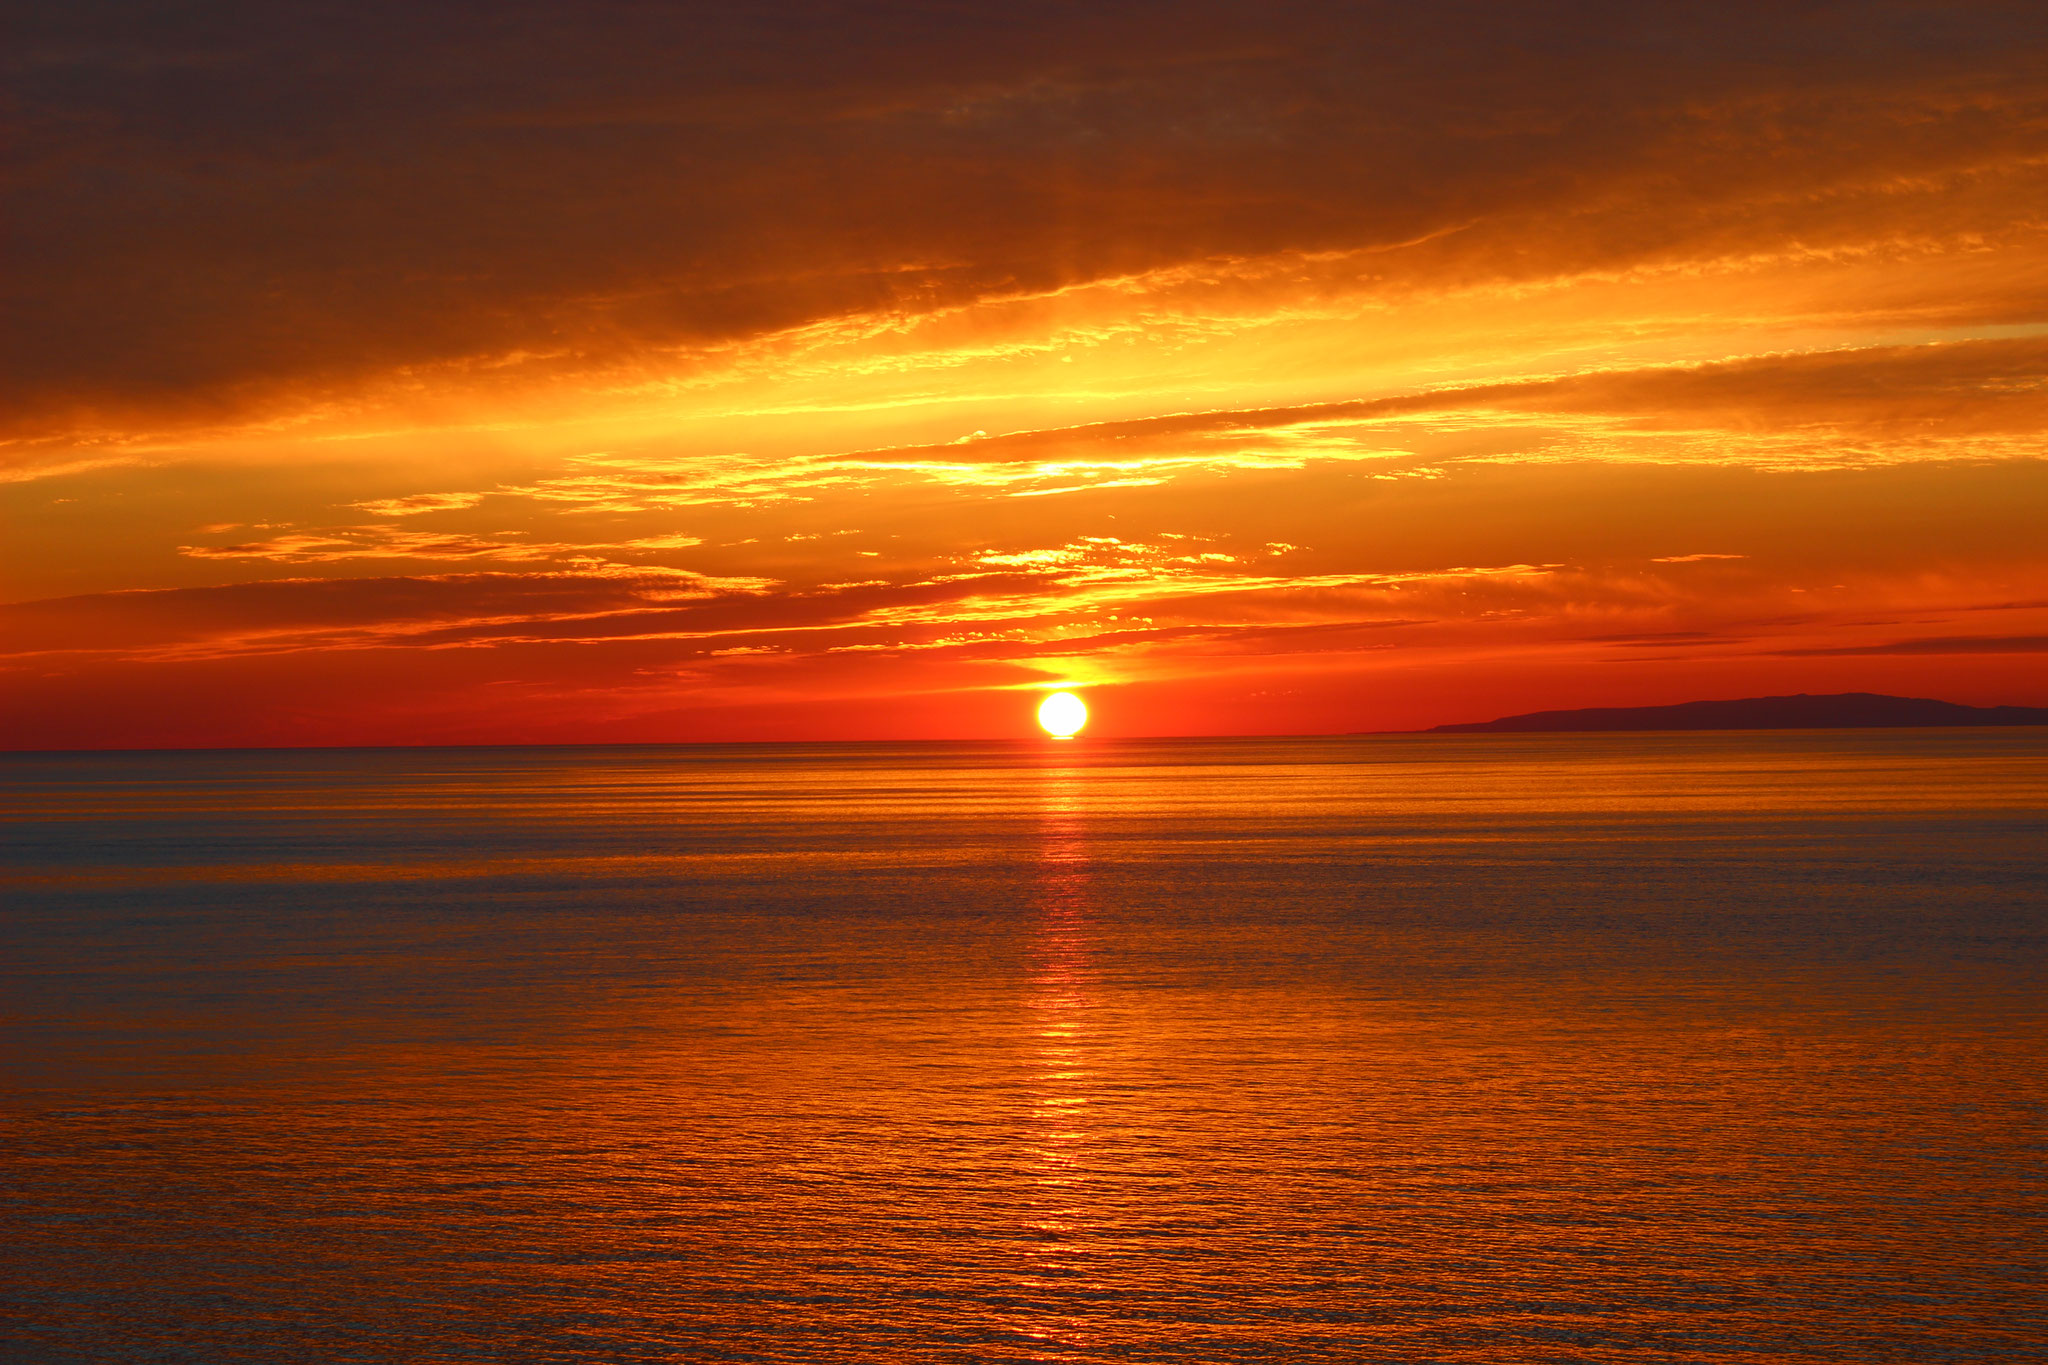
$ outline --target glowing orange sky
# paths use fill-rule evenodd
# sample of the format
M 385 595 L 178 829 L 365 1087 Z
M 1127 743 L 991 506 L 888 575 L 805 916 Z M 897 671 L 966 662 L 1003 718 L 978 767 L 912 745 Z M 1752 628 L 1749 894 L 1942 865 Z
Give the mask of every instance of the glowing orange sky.
M 7 60 L 20 103 L 5 389 L 0 705 L 9 747 L 1026 736 L 1047 687 L 1086 689 L 1093 735 L 1398 729 L 1552 707 L 1844 689 L 2048 705 L 2048 45 L 2037 5 L 1573 6 L 1569 23 L 1529 6 L 1191 5 L 1098 7 L 587 7 L 221 8 L 202 18 L 118 5 L 39 14 Z

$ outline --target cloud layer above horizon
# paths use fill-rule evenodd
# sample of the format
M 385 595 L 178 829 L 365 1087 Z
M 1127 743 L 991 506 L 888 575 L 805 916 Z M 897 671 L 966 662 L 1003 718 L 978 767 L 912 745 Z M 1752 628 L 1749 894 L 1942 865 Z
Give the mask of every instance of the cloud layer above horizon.
M 2048 703 L 2048 25 L 2030 4 L 1788 4 L 1775 7 L 1213 4 L 1163 6 L 240 5 L 22 7 L 5 65 L 18 102 L 1 426 L 0 740 L 17 747 L 1022 736 L 1043 687 L 1085 687 L 1105 733 L 1227 733 L 1400 728 L 1550 707 L 1791 691 L 1889 690 L 1978 702 Z

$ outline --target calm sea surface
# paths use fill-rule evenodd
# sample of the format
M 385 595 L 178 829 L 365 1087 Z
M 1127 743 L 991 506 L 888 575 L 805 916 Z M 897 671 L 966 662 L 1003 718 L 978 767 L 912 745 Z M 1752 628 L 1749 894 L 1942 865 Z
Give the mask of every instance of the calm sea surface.
M 7 886 L 0 941 L 1 1358 L 10 1362 L 1269 1361 L 1968 1361 L 2048 1357 L 2048 730 L 770 747 L 333 751 L 0 758 Z

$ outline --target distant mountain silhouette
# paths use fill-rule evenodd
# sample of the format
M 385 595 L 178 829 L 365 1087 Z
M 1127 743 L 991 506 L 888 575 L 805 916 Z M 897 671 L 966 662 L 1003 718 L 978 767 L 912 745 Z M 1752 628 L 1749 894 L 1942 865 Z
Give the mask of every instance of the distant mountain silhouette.
M 1865 693 L 1802 695 L 1702 701 L 1663 706 L 1542 711 L 1483 722 L 1439 725 L 1425 733 L 1591 732 L 1610 731 L 1946 727 L 2048 725 L 2048 708 L 2007 706 L 1977 707 L 1948 702 Z

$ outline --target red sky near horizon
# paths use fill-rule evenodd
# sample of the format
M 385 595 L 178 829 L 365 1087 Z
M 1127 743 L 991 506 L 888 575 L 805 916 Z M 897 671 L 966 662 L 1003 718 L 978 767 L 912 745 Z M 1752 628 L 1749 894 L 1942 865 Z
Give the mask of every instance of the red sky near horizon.
M 2048 705 L 2048 25 L 2038 4 L 1458 5 L 848 6 L 791 0 L 771 5 L 38 6 L 6 54 L 15 130 L 0 438 L 0 745 L 19 747 L 1022 737 L 1045 689 L 1085 690 L 1099 735 L 1396 730 L 1553 707 L 1852 690 Z

